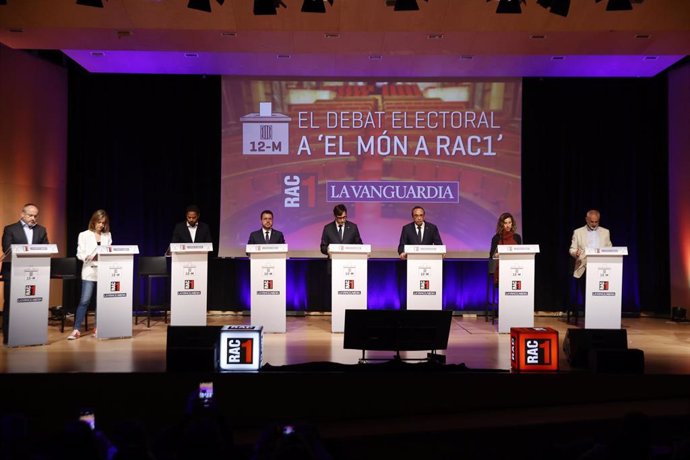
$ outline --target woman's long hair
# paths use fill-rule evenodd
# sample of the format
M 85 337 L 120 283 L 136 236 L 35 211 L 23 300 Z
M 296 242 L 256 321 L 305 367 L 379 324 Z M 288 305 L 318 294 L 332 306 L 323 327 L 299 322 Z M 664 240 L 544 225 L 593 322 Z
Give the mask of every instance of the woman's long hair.
M 92 231 L 95 231 L 96 224 L 102 219 L 104 219 L 104 224 L 103 233 L 107 233 L 110 231 L 109 222 L 109 218 L 105 210 L 99 209 L 93 213 L 90 219 L 88 229 Z
M 499 235 L 503 233 L 503 223 L 505 219 L 510 218 L 512 222 L 511 231 L 515 233 L 517 225 L 515 218 L 510 213 L 506 212 L 503 212 L 499 217 L 497 222 L 496 233 L 497 234 Z

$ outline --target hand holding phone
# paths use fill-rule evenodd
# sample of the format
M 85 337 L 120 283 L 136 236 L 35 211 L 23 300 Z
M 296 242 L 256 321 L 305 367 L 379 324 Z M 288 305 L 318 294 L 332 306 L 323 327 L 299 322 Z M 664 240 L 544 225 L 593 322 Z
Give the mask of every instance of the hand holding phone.
M 198 397 L 204 407 L 208 407 L 211 405 L 213 398 L 213 382 L 201 382 L 199 385 L 199 390 Z
M 91 409 L 82 409 L 79 416 L 79 420 L 85 423 L 93 430 L 95 429 L 95 414 L 93 410 Z

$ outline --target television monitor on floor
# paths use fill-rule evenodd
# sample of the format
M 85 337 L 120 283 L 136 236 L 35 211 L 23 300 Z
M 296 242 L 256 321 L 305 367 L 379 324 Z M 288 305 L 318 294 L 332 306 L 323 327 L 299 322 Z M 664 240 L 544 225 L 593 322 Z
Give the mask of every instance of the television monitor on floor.
M 345 310 L 344 349 L 392 351 L 409 351 L 442 350 L 447 348 L 452 315 L 452 311 L 404 310 Z

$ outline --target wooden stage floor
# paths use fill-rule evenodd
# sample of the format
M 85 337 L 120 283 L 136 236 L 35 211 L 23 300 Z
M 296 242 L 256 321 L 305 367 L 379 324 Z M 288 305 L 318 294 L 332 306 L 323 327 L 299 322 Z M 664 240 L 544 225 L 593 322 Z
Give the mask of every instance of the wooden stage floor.
M 639 411 L 651 417 L 659 439 L 669 445 L 676 438 L 689 435 L 684 428 L 690 425 L 690 323 L 676 323 L 660 318 L 623 318 L 629 347 L 645 351 L 645 374 L 599 374 L 569 368 L 564 353 L 560 353 L 560 373 L 513 374 L 509 372 L 509 334 L 497 334 L 496 327 L 482 317 L 453 316 L 446 358 L 448 366 L 403 368 L 376 364 L 343 369 L 334 363 L 355 365 L 362 351 L 343 349 L 343 335 L 330 333 L 330 315 L 288 316 L 286 334 L 265 334 L 263 363 L 272 365 L 257 373 L 166 373 L 166 324 L 158 318 L 149 328 L 139 322 L 131 339 L 97 340 L 90 333 L 75 341 L 67 341 L 68 330 L 60 334 L 58 324 L 50 324 L 48 345 L 0 349 L 0 385 L 9 397 L 0 399 L 0 414 L 23 413 L 38 431 L 50 432 L 75 416 L 79 407 L 97 408 L 99 423 L 106 432 L 121 420 L 138 420 L 154 436 L 182 416 L 182 409 L 198 390 L 199 382 L 213 380 L 217 411 L 231 418 L 239 459 L 250 458 L 251 448 L 270 424 L 304 422 L 316 429 L 336 459 L 470 459 L 505 458 L 530 460 L 572 458 L 572 440 L 590 440 L 617 425 L 626 414 Z M 536 315 L 534 325 L 559 330 L 559 350 L 569 326 L 562 317 Z M 249 316 L 211 311 L 207 319 L 210 325 L 249 324 Z M 377 352 L 367 357 L 392 358 L 392 352 Z M 402 357 L 422 358 L 427 352 L 416 352 Z M 503 442 L 485 442 L 489 435 Z
M 3 347 L 0 351 L 0 373 L 109 373 L 165 372 L 167 324 L 157 317 L 148 329 L 141 321 L 133 328 L 133 338 L 102 340 L 95 339 L 90 331 L 75 341 L 67 341 L 68 330 L 60 334 L 58 322 L 49 324 L 48 345 L 16 348 Z M 330 333 L 330 316 L 325 314 L 313 314 L 305 316 L 288 316 L 286 334 L 264 334 L 264 364 L 279 366 L 319 362 L 355 364 L 361 356 L 361 351 L 343 349 L 343 335 Z M 690 323 L 677 323 L 666 319 L 644 318 L 624 318 L 622 323 L 627 332 L 629 348 L 638 348 L 645 352 L 645 374 L 690 374 Z M 448 349 L 444 351 L 447 364 L 465 364 L 469 369 L 484 370 L 510 370 L 509 334 L 498 334 L 496 327 L 482 317 L 453 316 Z M 562 343 L 568 329 L 576 326 L 566 323 L 564 317 L 536 315 L 535 326 L 553 328 L 559 331 L 560 370 L 567 372 L 570 368 L 562 349 Z M 249 324 L 249 316 L 228 312 L 209 312 L 208 325 L 228 325 Z M 392 352 L 368 352 L 366 357 L 379 358 L 393 357 Z M 427 352 L 402 352 L 402 358 L 419 358 L 425 356 Z M 581 320 L 577 327 L 584 327 Z

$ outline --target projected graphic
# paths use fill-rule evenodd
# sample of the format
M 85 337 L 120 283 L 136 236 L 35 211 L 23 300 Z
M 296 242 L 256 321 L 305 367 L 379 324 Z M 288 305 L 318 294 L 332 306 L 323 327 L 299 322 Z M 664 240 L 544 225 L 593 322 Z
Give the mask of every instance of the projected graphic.
M 348 207 L 348 219 L 358 224 L 364 243 L 372 245 L 372 257 L 396 257 L 401 226 L 411 221 L 411 207 L 418 205 L 425 207 L 427 220 L 438 225 L 449 257 L 486 257 L 498 215 L 508 210 L 521 222 L 520 174 L 521 86 L 519 79 L 438 82 L 288 81 L 246 80 L 223 78 L 222 154 L 220 256 L 244 256 L 249 233 L 260 228 L 260 212 L 265 208 L 274 212 L 274 227 L 284 232 L 291 256 L 320 257 L 319 246 L 323 226 L 333 219 L 332 208 L 342 202 Z

